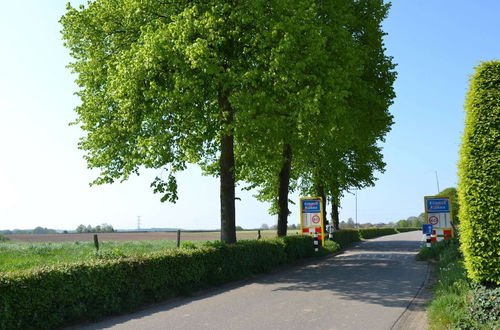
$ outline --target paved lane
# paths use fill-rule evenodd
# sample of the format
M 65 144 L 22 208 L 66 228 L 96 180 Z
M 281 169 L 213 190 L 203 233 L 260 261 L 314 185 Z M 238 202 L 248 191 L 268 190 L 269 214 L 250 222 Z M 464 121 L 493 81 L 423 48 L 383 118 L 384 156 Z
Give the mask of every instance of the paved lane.
M 176 299 L 134 314 L 112 318 L 96 324 L 86 325 L 83 329 L 100 329 L 104 328 L 121 329 L 281 329 L 390 329 L 402 314 L 423 284 L 427 271 L 427 264 L 423 262 L 416 262 L 414 258 L 420 246 L 420 241 L 422 236 L 420 232 L 409 232 L 361 242 L 341 254 L 269 274 L 259 276 L 254 279 L 203 292 L 193 297 Z

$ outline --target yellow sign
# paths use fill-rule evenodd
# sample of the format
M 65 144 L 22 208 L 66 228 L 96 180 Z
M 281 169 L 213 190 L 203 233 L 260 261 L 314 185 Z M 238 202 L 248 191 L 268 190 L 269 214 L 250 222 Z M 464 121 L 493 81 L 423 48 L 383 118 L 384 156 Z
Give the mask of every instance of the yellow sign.
M 321 197 L 304 197 L 300 199 L 300 225 L 302 234 L 306 234 L 313 235 L 317 232 L 318 237 L 321 241 L 324 247 L 323 206 L 323 201 Z

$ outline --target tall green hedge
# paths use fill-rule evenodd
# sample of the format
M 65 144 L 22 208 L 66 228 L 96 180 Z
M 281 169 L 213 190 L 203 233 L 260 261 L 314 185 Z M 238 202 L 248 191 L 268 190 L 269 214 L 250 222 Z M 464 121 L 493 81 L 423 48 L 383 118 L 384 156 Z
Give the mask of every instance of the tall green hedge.
M 312 237 L 304 235 L 255 241 L 242 241 L 232 245 L 216 244 L 195 249 L 180 249 L 158 252 L 143 256 L 110 260 L 96 260 L 72 264 L 64 264 L 11 273 L 0 273 L 0 329 L 49 329 L 85 319 L 95 319 L 114 313 L 134 310 L 137 306 L 180 294 L 204 287 L 244 278 L 249 275 L 266 271 L 283 264 L 314 255 Z
M 469 278 L 477 282 L 500 284 L 500 138 L 500 61 L 484 62 L 477 67 L 476 71 L 471 80 L 465 106 L 466 116 L 464 133 L 460 152 L 459 171 L 459 187 L 458 191 L 460 207 L 459 215 L 460 219 L 460 236 L 461 248 L 464 254 L 465 264 Z

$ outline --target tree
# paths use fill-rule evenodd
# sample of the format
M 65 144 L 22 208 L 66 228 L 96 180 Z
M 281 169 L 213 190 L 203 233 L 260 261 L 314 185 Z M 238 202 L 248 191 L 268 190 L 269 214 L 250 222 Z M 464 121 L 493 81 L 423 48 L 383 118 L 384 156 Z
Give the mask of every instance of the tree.
M 235 109 L 231 102 L 246 64 L 238 58 L 247 39 L 238 32 L 242 8 L 224 1 L 175 3 L 101 0 L 76 9 L 69 6 L 66 14 L 61 20 L 65 42 L 75 60 L 70 66 L 78 75 L 79 95 L 83 103 L 77 107 L 78 123 L 88 134 L 80 141 L 80 148 L 87 151 L 86 158 L 90 168 L 99 168 L 102 172 L 93 184 L 111 183 L 117 179 L 126 180 L 131 174 L 138 174 L 140 166 L 165 170 L 168 178 L 158 177 L 151 184 L 155 192 L 163 194 L 162 201 L 177 199 L 177 185 L 174 174 L 185 168 L 186 161 L 200 161 L 204 156 L 213 157 L 219 152 L 219 173 L 221 184 L 221 240 L 231 243 L 235 241 L 234 197 L 234 125 Z
M 104 232 L 113 232 L 115 231 L 112 225 L 106 224 L 108 223 L 103 223 L 101 226 L 101 231 Z
M 356 61 L 349 65 L 347 89 L 344 103 L 335 103 L 334 112 L 328 102 L 322 109 L 326 113 L 319 117 L 324 122 L 323 131 L 331 134 L 316 134 L 317 139 L 312 146 L 317 148 L 320 154 L 316 155 L 314 162 L 309 161 L 309 169 L 302 182 L 302 193 L 329 196 L 332 208 L 332 223 L 338 227 L 338 210 L 340 199 L 345 191 L 374 185 L 375 179 L 374 172 L 384 172 L 385 164 L 382 160 L 380 143 L 391 128 L 393 116 L 387 111 L 395 96 L 393 85 L 396 75 L 392 58 L 385 55 L 381 22 L 387 15 L 389 6 L 380 1 L 350 1 L 350 19 L 343 25 L 350 33 L 352 44 L 345 53 Z M 333 113 L 332 118 L 327 115 Z
M 453 221 L 454 225 L 458 225 L 460 221 L 459 220 L 459 206 L 458 193 L 456 188 L 454 187 L 443 189 L 438 195 L 442 196 L 446 196 L 450 198 L 451 206 L 451 211 L 453 215 Z
M 370 185 L 374 183 L 373 171 L 383 171 L 380 149 L 377 145 L 388 131 L 393 119 L 387 110 L 394 95 L 392 84 L 395 78 L 391 58 L 385 56 L 382 40 L 381 22 L 389 8 L 380 1 L 364 1 L 354 4 L 350 1 L 319 2 L 313 11 L 315 19 L 306 19 L 302 16 L 299 21 L 289 25 L 297 28 L 285 31 L 292 36 L 307 35 L 307 38 L 291 37 L 297 45 L 296 49 L 289 47 L 280 48 L 289 58 L 298 53 L 303 61 L 284 62 L 300 64 L 302 71 L 285 65 L 276 69 L 277 81 L 284 80 L 292 72 L 301 78 L 293 82 L 295 86 L 279 89 L 282 94 L 276 92 L 276 84 L 263 90 L 272 90 L 275 95 L 285 95 L 272 100 L 273 110 L 265 113 L 275 115 L 266 121 L 272 129 L 267 130 L 280 133 L 266 134 L 266 141 L 275 137 L 274 148 L 265 143 L 257 154 L 266 154 L 264 158 L 258 158 L 258 165 L 246 167 L 244 177 L 252 183 L 251 188 L 260 187 L 258 198 L 272 203 L 270 211 L 278 214 L 278 237 L 286 234 L 289 201 L 288 192 L 296 188 L 299 179 L 303 194 L 321 196 L 326 204 L 328 193 L 331 197 L 335 224 L 338 229 L 338 204 L 343 190 L 353 186 L 361 187 Z M 300 95 L 299 102 L 288 97 L 287 93 Z M 263 82 L 270 75 L 263 74 Z M 285 72 L 280 80 L 280 69 Z M 252 158 L 245 154 L 246 161 Z M 314 157 L 310 156 L 314 149 Z
M 352 218 L 348 218 L 347 223 L 346 223 L 344 228 L 355 228 L 356 225 L 353 219 Z
M 249 183 L 249 188 L 259 188 L 258 199 L 271 202 L 270 214 L 278 214 L 277 232 L 279 237 L 286 235 L 289 211 L 289 192 L 294 190 L 302 172 L 298 158 L 309 158 L 311 142 L 307 142 L 323 131 L 322 126 L 318 125 L 322 104 L 331 104 L 330 110 L 343 100 L 342 91 L 349 80 L 340 72 L 349 71 L 348 63 L 352 58 L 348 56 L 349 32 L 342 28 L 348 17 L 347 12 L 348 1 L 324 2 L 302 1 L 287 2 L 265 26 L 266 30 L 272 30 L 269 61 L 259 61 L 256 72 L 259 82 L 250 87 L 251 94 L 256 96 L 254 117 L 259 117 L 259 125 L 248 125 L 248 129 L 240 131 L 237 135 L 259 136 L 263 137 L 260 142 L 254 145 L 244 144 L 248 140 L 243 137 L 238 145 L 239 162 L 245 164 L 239 171 L 239 175 Z
M 269 228 L 269 226 L 265 223 L 263 223 L 260 228 L 260 229 L 264 230 L 268 230 Z
M 396 227 L 401 228 L 405 228 L 409 227 L 408 221 L 403 219 L 396 222 Z
M 34 234 L 44 234 L 55 233 L 57 232 L 53 229 L 44 228 L 39 226 L 35 228 L 34 228 L 32 232 Z
M 424 222 L 423 223 L 422 219 L 419 217 L 412 216 L 407 218 L 408 227 L 415 227 L 420 228 Z
M 76 232 L 78 233 L 82 233 L 86 232 L 86 227 L 82 224 L 81 224 L 76 228 Z

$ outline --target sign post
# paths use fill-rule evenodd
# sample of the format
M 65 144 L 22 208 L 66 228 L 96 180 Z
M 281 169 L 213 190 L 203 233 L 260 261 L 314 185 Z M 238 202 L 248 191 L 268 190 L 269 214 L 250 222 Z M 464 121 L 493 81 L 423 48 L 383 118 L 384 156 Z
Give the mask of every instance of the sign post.
M 450 198 L 446 196 L 424 196 L 425 211 L 425 215 L 427 224 L 432 225 L 432 230 L 431 241 L 439 241 L 449 239 L 453 236 L 453 226 L 452 228 L 453 217 Z
M 317 234 L 320 241 L 323 247 L 324 245 L 323 210 L 323 202 L 321 197 L 304 197 L 300 199 L 300 222 L 301 232 L 304 234 L 309 234 L 313 236 Z

